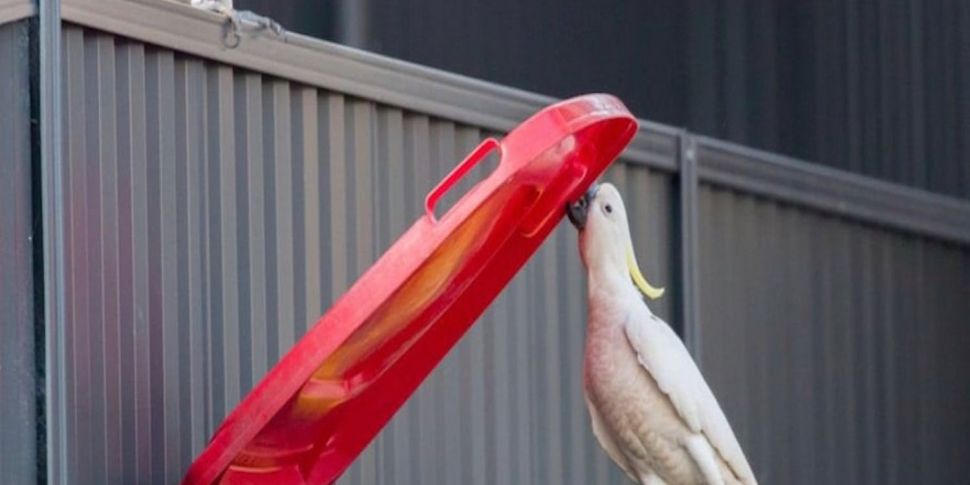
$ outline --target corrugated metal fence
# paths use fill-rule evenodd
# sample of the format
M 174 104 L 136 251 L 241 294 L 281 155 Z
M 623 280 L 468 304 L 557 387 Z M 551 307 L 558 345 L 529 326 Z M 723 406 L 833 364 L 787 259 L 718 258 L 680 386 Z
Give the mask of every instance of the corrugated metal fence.
M 970 474 L 966 434 L 970 429 L 970 363 L 965 350 L 970 347 L 970 249 L 867 225 L 714 186 L 702 185 L 700 193 L 700 318 L 703 340 L 702 369 L 729 417 L 762 483 L 841 483 L 864 484 L 905 483 L 958 483 Z
M 27 20 L 0 25 L 0 137 L 0 247 L 0 478 L 11 483 L 29 483 L 35 479 L 36 462 L 35 445 L 37 424 L 34 346 L 34 300 L 32 238 L 30 113 Z
M 417 217 L 422 196 L 484 136 L 507 129 L 549 100 L 299 38 L 246 38 L 237 50 L 218 45 L 223 29 L 217 17 L 167 3 L 76 0 L 66 3 L 63 48 L 65 288 L 64 380 L 47 399 L 53 415 L 64 417 L 66 443 L 52 445 L 51 464 L 76 483 L 173 483 L 224 416 L 323 311 Z M 763 483 L 947 483 L 965 475 L 970 452 L 959 438 L 970 431 L 965 402 L 969 357 L 960 353 L 970 341 L 965 315 L 970 314 L 970 209 L 966 204 L 851 177 L 648 124 L 609 175 L 629 200 L 637 249 L 646 274 L 672 290 L 654 309 L 685 332 Z M 624 480 L 591 436 L 580 390 L 585 288 L 571 227 L 557 232 L 355 464 L 344 483 L 618 483 Z
M 131 482 L 142 476 L 159 483 L 176 481 L 225 415 L 330 304 L 417 217 L 424 194 L 482 139 L 482 129 L 200 59 L 73 25 L 64 30 L 66 199 L 71 209 L 67 233 L 69 365 L 71 468 L 80 482 Z M 541 483 L 559 481 L 567 463 L 590 477 L 608 473 L 604 455 L 593 450 L 579 389 L 583 324 L 581 272 L 571 231 L 561 229 L 485 318 L 427 383 L 347 476 L 352 484 L 410 475 L 415 483 L 454 483 L 473 476 L 483 483 L 514 482 L 530 477 Z M 660 281 L 670 281 L 670 177 L 641 167 L 620 166 L 613 171 L 619 183 L 644 191 L 632 205 L 646 224 L 637 225 L 646 269 Z

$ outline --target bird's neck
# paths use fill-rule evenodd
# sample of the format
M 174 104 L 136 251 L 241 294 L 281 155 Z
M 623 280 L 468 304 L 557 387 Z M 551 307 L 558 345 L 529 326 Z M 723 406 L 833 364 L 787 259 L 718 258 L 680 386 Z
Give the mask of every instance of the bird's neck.
M 630 278 L 625 268 L 616 268 L 609 265 L 591 265 L 587 270 L 589 298 L 593 301 L 602 301 L 611 300 L 615 298 L 623 299 L 632 298 L 640 298 L 640 294 Z
M 626 273 L 612 269 L 599 269 L 592 267 L 587 270 L 589 312 L 587 321 L 586 342 L 586 350 L 587 354 L 605 355 L 614 347 L 618 339 L 623 339 L 623 326 L 630 303 L 640 297 Z

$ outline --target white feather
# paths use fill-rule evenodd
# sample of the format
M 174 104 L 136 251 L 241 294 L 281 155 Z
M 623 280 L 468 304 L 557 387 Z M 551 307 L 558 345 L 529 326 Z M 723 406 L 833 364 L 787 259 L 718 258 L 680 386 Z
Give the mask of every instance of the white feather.
M 703 435 L 740 480 L 745 484 L 757 484 L 753 473 L 727 420 L 716 399 L 681 340 L 666 323 L 651 313 L 642 300 L 630 305 L 630 315 L 624 325 L 625 333 L 641 364 L 652 376 L 660 388 L 669 398 L 678 414 L 692 431 Z

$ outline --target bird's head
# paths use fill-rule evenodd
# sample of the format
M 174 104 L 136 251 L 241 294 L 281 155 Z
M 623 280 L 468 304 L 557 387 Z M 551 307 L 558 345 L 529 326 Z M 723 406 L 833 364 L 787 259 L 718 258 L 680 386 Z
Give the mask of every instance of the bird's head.
M 616 187 L 607 183 L 592 186 L 579 200 L 567 206 L 567 214 L 570 220 L 579 231 L 579 243 L 581 256 L 585 266 L 590 269 L 602 269 L 627 273 L 639 290 L 650 299 L 656 299 L 663 295 L 665 289 L 654 287 L 647 282 L 639 269 L 634 251 L 624 204 Z

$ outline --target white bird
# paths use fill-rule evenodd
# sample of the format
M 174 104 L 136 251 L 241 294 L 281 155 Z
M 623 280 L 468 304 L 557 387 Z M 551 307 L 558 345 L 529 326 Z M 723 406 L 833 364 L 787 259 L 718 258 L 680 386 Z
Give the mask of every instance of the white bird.
M 233 5 L 233 0 L 191 0 L 190 3 L 193 7 L 218 13 L 226 14 L 227 15 L 234 10 Z
M 272 19 L 255 13 L 251 11 L 234 9 L 232 0 L 189 0 L 190 5 L 198 9 L 212 12 L 225 16 L 228 20 L 228 27 L 223 33 L 223 44 L 229 48 L 237 48 L 244 37 L 254 37 L 263 33 L 268 33 L 285 41 L 285 30 L 279 23 Z
M 579 201 L 567 207 L 569 218 L 579 230 L 579 244 L 582 260 L 587 270 L 589 311 L 584 364 L 584 390 L 594 434 L 611 459 L 635 481 L 644 484 L 757 484 L 756 479 L 722 410 L 683 343 L 669 325 L 650 311 L 639 292 L 656 300 L 664 291 L 649 285 L 638 268 L 623 202 L 617 189 L 609 183 L 594 187 Z

